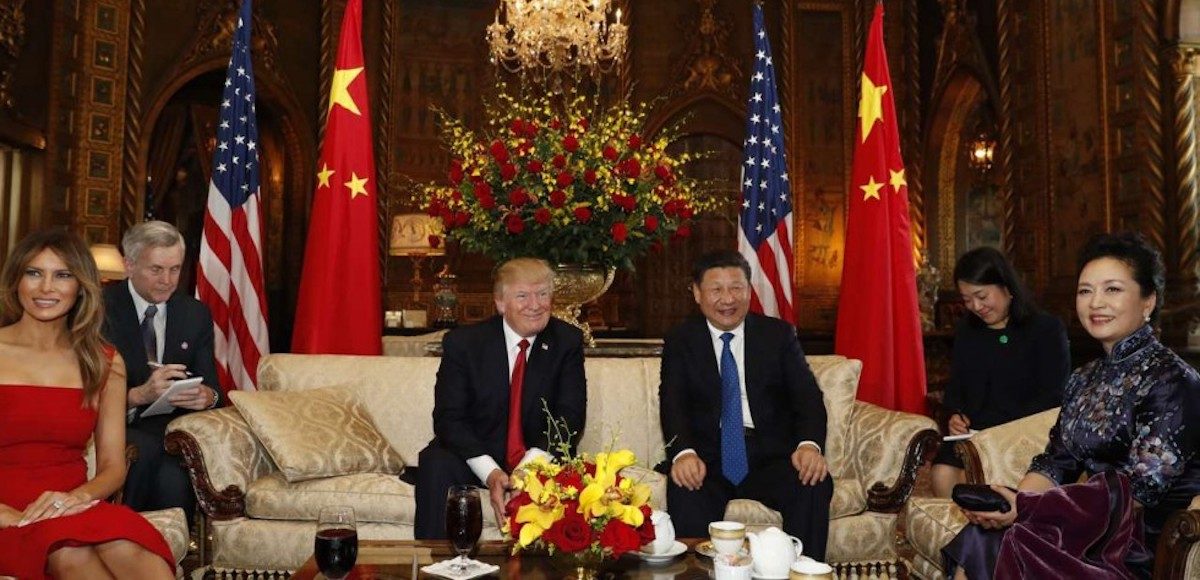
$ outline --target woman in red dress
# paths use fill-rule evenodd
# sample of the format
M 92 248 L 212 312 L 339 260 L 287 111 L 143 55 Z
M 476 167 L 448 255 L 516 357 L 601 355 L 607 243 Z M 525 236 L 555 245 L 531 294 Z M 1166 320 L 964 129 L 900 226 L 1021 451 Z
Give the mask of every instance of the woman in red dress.
M 0 274 L 0 574 L 22 578 L 174 578 L 174 559 L 162 535 L 135 511 L 103 501 L 122 487 L 125 476 L 125 371 L 122 359 L 101 338 L 103 307 L 96 267 L 83 240 L 62 228 L 31 234 L 16 246 Z M 93 437 L 96 451 L 95 476 L 88 480 L 84 452 Z

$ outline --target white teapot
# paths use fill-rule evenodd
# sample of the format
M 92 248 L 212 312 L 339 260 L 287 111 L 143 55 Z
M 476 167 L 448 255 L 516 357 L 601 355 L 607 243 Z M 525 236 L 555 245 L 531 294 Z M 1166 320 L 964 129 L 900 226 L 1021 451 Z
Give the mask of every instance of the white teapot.
M 756 576 L 775 578 L 786 578 L 793 562 L 799 557 L 802 551 L 802 543 L 798 538 L 789 535 L 775 527 L 770 527 L 760 532 L 746 534 L 749 539 L 754 571 Z

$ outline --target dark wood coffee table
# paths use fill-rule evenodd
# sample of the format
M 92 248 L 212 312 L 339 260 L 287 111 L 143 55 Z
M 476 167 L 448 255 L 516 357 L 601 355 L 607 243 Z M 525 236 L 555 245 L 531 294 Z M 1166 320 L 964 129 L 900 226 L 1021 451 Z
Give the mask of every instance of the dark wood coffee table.
M 366 580 L 432 578 L 437 577 L 418 571 L 421 567 L 452 557 L 453 552 L 448 543 L 443 541 L 387 540 L 360 540 L 357 562 L 347 580 Z M 680 539 L 690 548 L 686 553 L 665 564 L 649 564 L 631 555 L 624 556 L 612 566 L 604 577 L 637 580 L 708 580 L 711 576 L 712 564 L 708 558 L 697 554 L 691 549 L 703 539 Z M 548 557 L 536 555 L 509 556 L 510 542 L 480 542 L 475 559 L 500 566 L 500 570 L 489 578 L 541 580 L 556 580 L 563 577 L 563 572 L 553 566 Z M 293 576 L 292 580 L 325 579 L 319 572 L 314 558 L 310 558 Z

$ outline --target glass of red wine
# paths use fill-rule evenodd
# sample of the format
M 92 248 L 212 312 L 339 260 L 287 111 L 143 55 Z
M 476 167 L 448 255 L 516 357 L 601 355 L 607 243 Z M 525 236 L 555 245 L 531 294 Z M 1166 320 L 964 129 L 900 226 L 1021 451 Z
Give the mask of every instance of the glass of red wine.
M 342 506 L 328 506 L 320 509 L 314 545 L 314 553 L 318 567 L 323 575 L 330 580 L 340 580 L 346 577 L 354 566 L 357 558 L 358 542 L 354 510 L 350 507 Z
M 481 534 L 482 528 L 481 488 L 471 485 L 456 485 L 449 488 L 447 493 L 446 512 L 446 534 L 458 556 L 450 566 L 458 573 L 464 573 L 470 566 L 467 556 L 473 549 Z

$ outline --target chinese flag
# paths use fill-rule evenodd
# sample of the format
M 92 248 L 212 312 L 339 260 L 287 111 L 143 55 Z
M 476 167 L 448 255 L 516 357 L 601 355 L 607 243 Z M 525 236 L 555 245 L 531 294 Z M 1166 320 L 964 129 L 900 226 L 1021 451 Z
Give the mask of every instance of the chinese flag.
M 313 201 L 291 350 L 298 353 L 380 354 L 382 313 L 375 170 L 366 76 L 361 41 L 361 0 L 350 0 L 345 9 L 331 89 L 326 127 L 318 163 L 317 184 Z
M 863 361 L 857 398 L 884 408 L 924 414 L 926 383 L 904 165 L 900 150 L 892 88 L 882 34 L 882 4 L 877 2 L 869 32 L 865 54 L 849 202 L 844 268 L 841 282 L 835 345 L 836 353 Z

